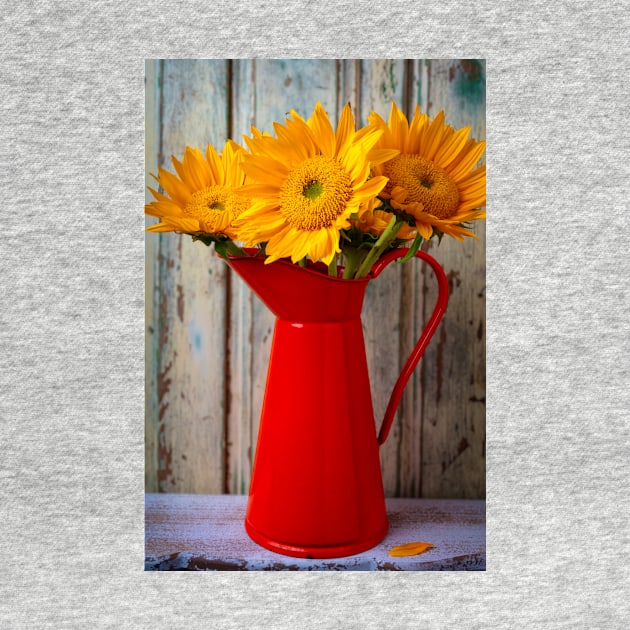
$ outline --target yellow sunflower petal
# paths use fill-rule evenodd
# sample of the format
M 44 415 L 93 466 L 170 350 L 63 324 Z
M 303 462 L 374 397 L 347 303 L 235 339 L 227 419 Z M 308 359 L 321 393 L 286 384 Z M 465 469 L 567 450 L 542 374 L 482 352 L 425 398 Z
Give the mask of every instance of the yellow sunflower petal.
M 407 198 L 407 190 L 400 186 L 394 186 L 391 190 L 391 198 L 396 201 L 400 203 L 404 203 Z
M 270 158 L 258 158 L 253 156 L 245 155 L 242 167 L 247 176 L 256 182 L 262 182 L 269 186 L 280 187 L 289 170 L 283 165 Z
M 460 184 L 460 199 L 463 200 L 469 198 L 473 196 L 481 196 L 485 198 L 486 192 L 486 184 L 485 180 L 481 180 L 464 186 Z
M 290 147 L 295 160 L 304 160 L 316 154 L 317 148 L 311 130 L 303 120 L 287 119 L 284 126 L 278 123 L 273 124 L 278 140 L 284 144 L 286 148 Z
M 444 112 L 441 110 L 427 128 L 424 140 L 424 147 L 422 153 L 424 157 L 432 161 L 440 145 L 447 130 L 444 127 Z
M 146 231 L 155 232 L 177 231 L 186 232 L 200 232 L 200 226 L 198 220 L 187 218 L 181 218 L 165 217 L 159 224 L 155 224 L 146 228 Z
M 244 155 L 244 151 L 241 146 L 230 140 L 225 145 L 223 154 L 225 165 L 226 163 L 224 184 L 229 187 L 234 189 L 238 188 L 243 184 L 244 178 L 244 172 L 239 167 Z
M 206 159 L 211 171 L 212 177 L 212 184 L 219 185 L 224 183 L 224 179 L 225 173 L 222 161 L 216 150 L 212 145 L 208 145 L 206 149 Z
M 337 129 L 336 134 L 336 148 L 335 155 L 343 155 L 347 149 L 348 144 L 351 142 L 355 133 L 355 123 L 351 108 L 349 104 L 346 104 L 343 109 Z
M 396 157 L 400 152 L 398 149 L 380 149 L 376 148 L 369 151 L 367 156 L 369 161 L 373 166 L 381 164 L 390 160 Z
M 466 223 L 477 220 L 486 218 L 486 211 L 474 209 L 475 210 L 462 211 L 455 217 L 450 220 L 454 223 Z
M 434 160 L 436 164 L 445 169 L 451 161 L 457 156 L 466 143 L 471 127 L 465 127 L 452 134 L 448 141 L 444 143 L 438 150 L 435 155 Z
M 416 105 L 415 113 L 410 126 L 407 140 L 405 144 L 401 149 L 406 153 L 420 153 L 420 143 L 422 134 L 424 129 L 428 124 L 429 120 L 427 114 L 421 114 L 419 106 Z
M 296 230 L 295 228 L 291 228 L 284 238 L 291 241 L 290 250 L 290 255 L 292 262 L 296 263 L 306 257 L 309 252 L 309 247 L 312 247 L 312 243 L 308 232 Z
M 434 547 L 434 544 L 423 542 L 412 542 L 404 544 L 391 548 L 388 552 L 390 556 L 397 557 L 412 556 L 421 554 Z
M 433 227 L 431 224 L 418 221 L 416 224 L 416 228 L 418 232 L 425 240 L 429 240 L 432 236 L 433 232 Z
M 187 184 L 172 174 L 161 167 L 158 167 L 159 177 L 160 184 L 171 199 L 180 204 L 185 204 L 190 197 L 192 190 Z
M 266 262 L 272 262 L 278 259 L 289 257 L 292 255 L 292 248 L 294 244 L 294 239 L 291 238 L 291 226 L 285 225 L 274 233 L 268 240 L 265 250 L 270 259 Z
M 475 166 L 481 157 L 485 149 L 485 142 L 476 142 L 472 139 L 467 142 L 465 149 L 456 160 L 455 160 L 445 169 L 453 179 L 457 180 L 465 175 L 469 170 Z
M 458 182 L 461 187 L 465 187 L 469 185 L 476 185 L 482 182 L 485 187 L 486 179 L 486 165 L 484 164 L 473 170 L 465 176 L 460 178 Z
M 317 143 L 323 155 L 333 157 L 335 154 L 336 142 L 335 133 L 328 117 L 322 105 L 319 101 L 312 116 L 307 123 L 313 131 L 314 135 L 317 139 Z
M 396 146 L 404 146 L 406 138 L 408 134 L 408 123 L 406 118 L 402 111 L 401 112 L 393 101 L 392 104 L 389 121 L 389 127 L 391 131 L 394 142 Z
M 159 202 L 163 202 L 170 201 L 170 199 L 165 195 L 149 187 L 148 188 L 154 198 Z
M 258 184 L 245 184 L 237 189 L 238 194 L 243 194 L 253 198 L 267 198 L 271 196 L 277 198 L 279 189 L 278 187 L 271 184 L 263 183 Z
M 464 241 L 464 237 L 468 237 L 473 238 L 478 240 L 479 238 L 476 234 L 469 230 L 456 225 L 445 225 L 437 228 L 444 233 L 460 241 Z
M 151 216 L 160 217 L 171 216 L 178 217 L 184 215 L 182 208 L 168 199 L 163 201 L 158 201 L 145 205 L 145 214 Z
M 485 193 L 467 198 L 461 198 L 459 206 L 457 215 L 458 217 L 461 213 L 480 208 L 485 205 L 486 201 Z
M 377 176 L 368 180 L 359 187 L 354 190 L 358 197 L 376 197 L 380 193 L 387 183 L 387 177 Z
M 274 160 L 276 169 L 288 171 L 288 165 L 301 158 L 293 154 L 293 146 L 289 145 L 269 136 L 267 136 L 259 142 L 255 142 L 248 139 L 247 143 L 251 153 L 255 155 L 264 155 L 269 159 Z

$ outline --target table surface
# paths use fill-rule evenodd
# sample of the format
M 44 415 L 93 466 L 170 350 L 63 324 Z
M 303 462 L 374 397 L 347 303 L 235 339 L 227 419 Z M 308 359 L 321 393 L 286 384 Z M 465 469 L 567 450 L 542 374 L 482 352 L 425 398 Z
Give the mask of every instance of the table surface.
M 383 542 L 369 550 L 349 557 L 319 560 L 296 558 L 277 554 L 254 543 L 247 535 L 243 525 L 248 497 L 236 495 L 201 495 L 160 493 L 145 495 L 145 570 L 159 571 L 164 570 L 307 570 L 357 571 L 390 570 L 396 571 L 485 570 L 485 500 L 417 499 L 391 498 L 386 501 L 390 529 Z M 387 552 L 394 546 L 417 541 L 432 543 L 435 547 L 420 555 L 404 557 L 390 557 Z

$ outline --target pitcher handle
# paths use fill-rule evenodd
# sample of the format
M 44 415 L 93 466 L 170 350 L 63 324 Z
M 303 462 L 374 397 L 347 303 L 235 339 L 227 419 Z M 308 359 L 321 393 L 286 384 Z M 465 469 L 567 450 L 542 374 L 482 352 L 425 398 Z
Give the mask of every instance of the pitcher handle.
M 382 445 L 387 438 L 397 410 L 404 389 L 409 378 L 417 365 L 434 333 L 435 333 L 448 304 L 448 281 L 442 268 L 434 258 L 422 251 L 417 251 L 415 257 L 420 258 L 429 263 L 435 273 L 438 284 L 438 297 L 432 314 L 411 354 L 404 366 L 397 380 L 391 395 L 382 423 L 378 437 L 378 444 Z M 373 278 L 377 277 L 389 263 L 396 259 L 404 256 L 408 251 L 404 248 L 392 250 L 379 259 L 372 267 L 370 274 Z

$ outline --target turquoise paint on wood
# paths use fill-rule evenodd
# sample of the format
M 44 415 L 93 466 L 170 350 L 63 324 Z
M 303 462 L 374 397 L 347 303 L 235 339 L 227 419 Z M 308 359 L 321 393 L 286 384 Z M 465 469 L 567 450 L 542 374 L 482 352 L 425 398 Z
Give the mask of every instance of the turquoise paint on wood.
M 451 74 L 455 93 L 461 99 L 469 103 L 471 107 L 485 107 L 485 65 L 484 60 L 468 59 L 462 59 L 454 66 Z

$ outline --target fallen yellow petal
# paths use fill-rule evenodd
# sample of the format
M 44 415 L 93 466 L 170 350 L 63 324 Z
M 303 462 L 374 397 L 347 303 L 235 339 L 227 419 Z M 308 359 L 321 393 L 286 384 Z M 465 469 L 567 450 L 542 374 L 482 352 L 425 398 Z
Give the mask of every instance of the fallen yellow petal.
M 417 555 L 421 554 L 435 546 L 433 544 L 424 542 L 412 542 L 394 547 L 389 550 L 389 555 L 397 557 Z

